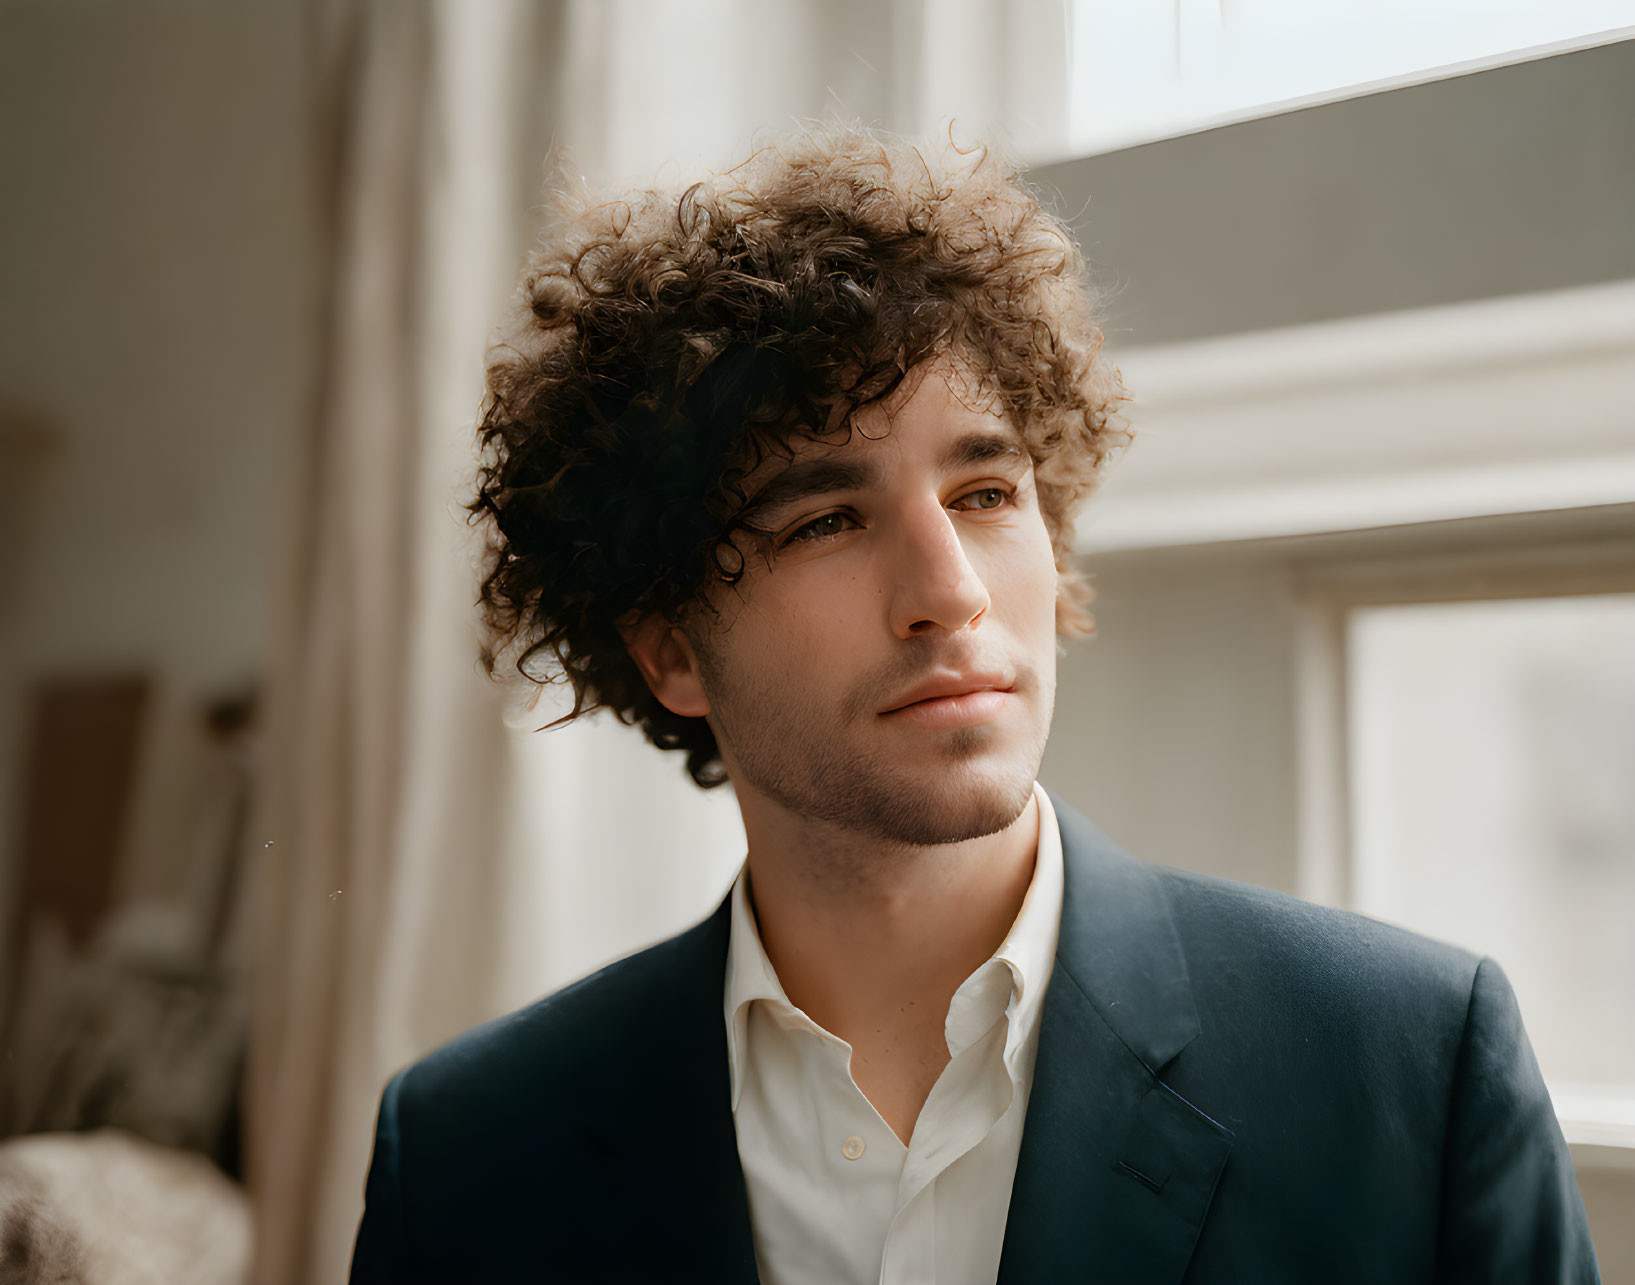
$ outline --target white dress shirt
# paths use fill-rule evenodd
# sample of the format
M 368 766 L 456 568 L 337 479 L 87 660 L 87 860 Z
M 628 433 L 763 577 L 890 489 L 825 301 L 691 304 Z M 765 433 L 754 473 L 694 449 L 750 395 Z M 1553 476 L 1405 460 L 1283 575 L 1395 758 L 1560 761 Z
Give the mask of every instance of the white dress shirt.
M 937 1078 L 905 1147 L 850 1076 L 851 1046 L 825 1030 L 790 1002 L 765 953 L 749 902 L 745 867 L 733 886 L 725 1013 L 737 1145 L 746 1182 L 757 1262 L 764 1285 L 936 1285 L 992 1284 L 997 1272 L 1035 1059 L 1041 1008 L 1055 958 L 1062 901 L 1062 856 L 1057 822 L 1045 791 L 1035 784 L 1040 831 L 1034 873 L 1020 913 L 997 952 L 960 985 L 950 1004 L 944 1028 L 950 1060 Z

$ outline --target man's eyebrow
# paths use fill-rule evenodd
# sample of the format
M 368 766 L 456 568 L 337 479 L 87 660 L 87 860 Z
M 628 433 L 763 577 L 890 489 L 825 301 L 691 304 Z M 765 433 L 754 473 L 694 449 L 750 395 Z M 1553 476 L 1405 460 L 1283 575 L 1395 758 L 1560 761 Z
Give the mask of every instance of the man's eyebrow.
M 820 459 L 794 462 L 770 479 L 755 493 L 746 506 L 745 517 L 753 517 L 772 512 L 800 500 L 835 491 L 867 489 L 877 483 L 879 475 L 878 467 L 864 460 Z
M 963 468 L 1001 458 L 1027 458 L 1020 436 L 1008 427 L 966 433 L 951 443 L 943 454 L 943 470 Z
M 880 484 L 880 470 L 872 461 L 861 459 L 816 458 L 795 461 L 767 481 L 747 502 L 743 516 L 753 520 L 805 499 L 830 492 L 867 490 Z M 998 459 L 1028 458 L 1019 436 L 1009 428 L 974 431 L 963 435 L 950 444 L 943 453 L 942 470 L 951 471 Z

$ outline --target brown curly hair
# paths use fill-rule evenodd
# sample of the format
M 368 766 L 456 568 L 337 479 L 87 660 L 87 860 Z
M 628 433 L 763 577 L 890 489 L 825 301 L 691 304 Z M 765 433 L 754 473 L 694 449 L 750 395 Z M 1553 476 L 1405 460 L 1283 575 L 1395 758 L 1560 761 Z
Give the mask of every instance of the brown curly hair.
M 523 272 L 518 309 L 490 350 L 476 497 L 466 506 L 487 535 L 480 606 L 487 637 L 481 658 L 491 678 L 505 655 L 527 681 L 571 683 L 574 717 L 605 707 L 661 748 L 685 750 L 688 774 L 705 788 L 726 778 L 706 719 L 674 715 L 654 698 L 626 650 L 619 626 L 655 613 L 678 621 L 712 580 L 734 582 L 745 566 L 739 535 L 762 536 L 746 519 L 745 478 L 772 453 L 789 457 L 795 439 L 848 435 L 855 410 L 890 393 L 920 361 L 957 351 L 1021 433 L 1033 459 L 1039 499 L 1059 570 L 1058 632 L 1088 633 L 1088 585 L 1071 564 L 1072 514 L 1125 434 L 1114 416 L 1124 394 L 1117 374 L 1099 358 L 1102 337 L 1083 260 L 1068 232 L 991 150 L 948 147 L 940 158 L 857 127 L 827 126 L 776 139 L 736 168 L 675 192 L 650 190 L 600 202 L 553 192 L 547 231 Z

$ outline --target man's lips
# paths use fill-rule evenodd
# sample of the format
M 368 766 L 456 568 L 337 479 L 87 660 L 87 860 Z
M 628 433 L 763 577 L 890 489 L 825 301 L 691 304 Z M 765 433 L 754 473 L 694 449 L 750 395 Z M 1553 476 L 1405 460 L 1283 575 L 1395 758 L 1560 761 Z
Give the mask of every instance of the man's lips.
M 895 713 L 915 704 L 989 692 L 1009 693 L 1014 685 L 1014 679 L 1002 674 L 976 673 L 972 674 L 942 674 L 931 676 L 906 692 L 894 697 L 889 705 L 879 712 L 883 714 Z
M 1014 679 L 1008 675 L 996 673 L 946 674 L 933 675 L 895 698 L 880 716 L 894 721 L 938 729 L 973 726 L 991 721 L 998 716 L 1013 697 Z
M 907 723 L 935 729 L 948 729 L 973 726 L 993 721 L 1016 696 L 1008 689 L 985 688 L 966 692 L 922 699 L 885 712 L 880 717 L 899 723 Z

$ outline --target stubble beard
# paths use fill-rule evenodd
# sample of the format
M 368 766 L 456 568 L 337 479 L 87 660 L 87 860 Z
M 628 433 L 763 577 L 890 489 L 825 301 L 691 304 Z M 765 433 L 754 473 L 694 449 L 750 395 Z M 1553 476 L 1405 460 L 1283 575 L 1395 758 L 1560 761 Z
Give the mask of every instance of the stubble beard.
M 961 768 L 1000 734 L 988 724 L 938 733 L 926 761 L 907 767 L 863 752 L 844 734 L 846 728 L 882 715 L 857 709 L 824 717 L 776 690 L 727 692 L 718 665 L 699 655 L 712 708 L 711 724 L 734 783 L 752 788 L 794 816 L 862 839 L 915 848 L 956 843 L 998 833 L 1016 821 L 1030 800 L 1050 721 L 1047 708 L 1033 745 L 1001 773 L 976 774 Z M 1017 696 L 1032 701 L 1040 698 L 1039 676 L 1031 670 L 1018 672 Z

